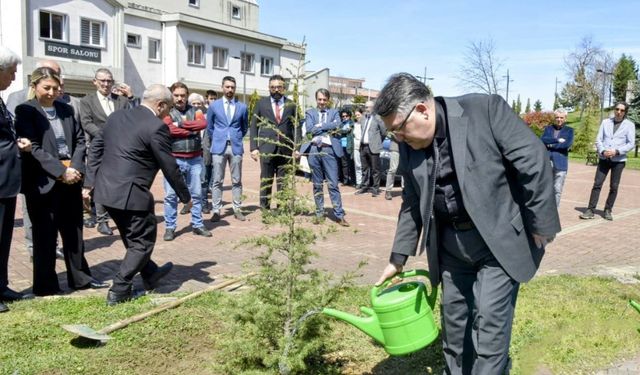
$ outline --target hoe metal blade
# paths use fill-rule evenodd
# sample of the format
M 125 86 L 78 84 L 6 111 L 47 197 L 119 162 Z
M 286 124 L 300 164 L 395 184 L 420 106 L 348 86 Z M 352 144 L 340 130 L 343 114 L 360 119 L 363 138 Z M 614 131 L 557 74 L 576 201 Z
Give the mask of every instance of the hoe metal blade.
M 63 325 L 62 328 L 66 330 L 79 336 L 97 341 L 107 341 L 113 338 L 108 335 L 99 331 L 97 331 L 86 325 L 82 324 L 76 325 Z

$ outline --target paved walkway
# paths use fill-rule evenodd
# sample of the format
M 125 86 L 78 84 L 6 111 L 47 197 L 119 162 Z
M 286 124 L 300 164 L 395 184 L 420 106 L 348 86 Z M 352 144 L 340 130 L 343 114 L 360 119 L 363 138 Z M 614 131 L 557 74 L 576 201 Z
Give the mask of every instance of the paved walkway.
M 618 275 L 633 280 L 632 275 L 640 272 L 640 259 L 638 255 L 640 207 L 640 171 L 624 170 L 612 222 L 597 218 L 589 221 L 579 220 L 578 215 L 585 208 L 595 173 L 595 167 L 572 162 L 566 182 L 560 212 L 563 230 L 554 243 L 549 246 L 538 275 L 566 273 Z M 241 240 L 270 230 L 261 223 L 258 202 L 259 165 L 245 154 L 243 176 L 246 197 L 245 204 L 248 220 L 243 223 L 235 220 L 230 210 L 230 189 L 224 190 L 225 209 L 222 220 L 214 224 L 207 220 L 206 225 L 213 233 L 213 238 L 203 238 L 192 234 L 189 224 L 189 215 L 179 215 L 177 237 L 173 242 L 163 242 L 164 225 L 159 224 L 158 241 L 152 258 L 158 263 L 172 261 L 176 265 L 160 291 L 189 290 L 201 289 L 217 280 L 223 275 L 237 275 L 245 272 L 241 266 L 259 253 L 259 249 L 237 246 Z M 338 274 L 355 269 L 359 261 L 367 261 L 359 282 L 370 283 L 376 280 L 387 261 L 394 234 L 398 209 L 400 205 L 400 187 L 395 187 L 393 201 L 387 201 L 383 197 L 355 196 L 353 187 L 341 187 L 343 202 L 351 228 L 336 227 L 336 231 L 317 241 L 315 248 L 319 256 L 314 265 Z M 87 258 L 95 276 L 101 279 L 111 280 L 124 254 L 124 248 L 117 232 L 112 236 L 102 236 L 94 229 L 85 229 Z M 21 216 L 18 208 L 9 268 L 10 286 L 18 290 L 27 290 L 31 287 L 32 269 L 25 247 Z M 156 198 L 156 212 L 161 216 L 163 193 L 161 175 L 154 182 L 153 191 Z M 64 263 L 59 260 L 57 264 L 61 286 L 66 287 Z M 411 258 L 409 267 L 426 267 L 425 257 Z M 72 295 L 106 294 L 106 290 L 77 292 Z M 608 188 L 603 190 L 598 208 L 602 209 Z M 311 184 L 305 182 L 302 189 L 311 196 Z M 136 285 L 140 286 L 141 280 L 136 276 Z M 325 200 L 330 206 L 327 194 Z M 332 222 L 327 220 L 325 227 Z

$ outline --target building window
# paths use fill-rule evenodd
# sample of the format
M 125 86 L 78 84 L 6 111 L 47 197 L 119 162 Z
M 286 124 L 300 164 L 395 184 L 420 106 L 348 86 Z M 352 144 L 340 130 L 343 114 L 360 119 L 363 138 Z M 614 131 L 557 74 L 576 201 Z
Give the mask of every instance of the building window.
M 232 6 L 232 12 L 231 10 L 232 16 L 232 18 L 237 19 L 241 19 L 241 14 L 240 7 L 236 6 Z
M 189 0 L 189 5 L 195 7 L 199 7 L 199 0 Z
M 254 54 L 250 54 L 242 52 L 241 55 L 241 72 L 246 73 L 253 73 L 254 71 Z
M 141 48 L 141 36 L 136 34 L 127 33 L 127 46 L 131 47 L 140 48 Z
M 149 50 L 148 59 L 151 61 L 159 62 L 161 59 L 161 41 L 157 39 L 149 38 Z
M 217 47 L 213 47 L 213 68 L 227 69 L 225 68 L 227 68 L 228 50 L 228 49 Z
M 39 14 L 40 37 L 43 38 L 63 41 L 67 40 L 66 32 L 67 28 L 67 16 L 65 15 L 52 13 L 47 11 L 40 11 Z
M 204 49 L 205 48 L 204 44 L 188 42 L 188 64 L 204 66 Z
M 81 44 L 94 46 L 101 47 L 105 46 L 104 39 L 105 31 L 104 33 L 105 24 L 102 22 L 85 19 L 81 19 Z
M 267 75 L 269 76 L 273 74 L 273 58 L 269 57 L 266 57 L 262 56 L 261 59 L 261 75 Z

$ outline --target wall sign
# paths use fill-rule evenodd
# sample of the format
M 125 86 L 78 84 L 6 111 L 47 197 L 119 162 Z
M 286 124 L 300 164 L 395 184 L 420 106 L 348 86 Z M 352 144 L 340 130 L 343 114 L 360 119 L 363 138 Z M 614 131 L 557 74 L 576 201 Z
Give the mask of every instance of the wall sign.
M 45 43 L 45 55 L 50 56 L 62 57 L 72 59 L 82 60 L 94 62 L 101 62 L 101 50 L 96 48 L 60 43 L 46 40 Z

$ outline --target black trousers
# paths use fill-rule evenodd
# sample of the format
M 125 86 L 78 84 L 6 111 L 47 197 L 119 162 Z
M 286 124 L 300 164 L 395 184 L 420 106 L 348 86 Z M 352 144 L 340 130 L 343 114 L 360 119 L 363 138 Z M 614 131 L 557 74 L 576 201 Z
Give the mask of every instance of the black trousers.
M 380 163 L 379 154 L 372 153 L 370 149 L 368 144 L 361 144 L 360 151 L 362 171 L 362 188 L 368 188 L 379 189 L 381 176 L 380 175 Z
M 607 160 L 599 159 L 593 187 L 590 196 L 588 208 L 594 210 L 599 199 L 600 191 L 610 169 L 611 171 L 611 175 L 609 193 L 605 205 L 605 210 L 611 210 L 616 200 L 618 188 L 621 178 L 622 172 L 627 162 L 613 162 L 607 158 Z
M 114 277 L 111 291 L 119 294 L 130 293 L 132 286 L 132 281 L 135 275 L 140 272 L 143 279 L 149 278 L 156 270 L 159 267 L 150 259 L 155 245 L 157 232 L 157 221 L 154 211 L 141 211 L 123 210 L 111 207 L 106 207 L 112 219 L 114 220 L 126 249 L 126 253 L 118 272 Z
M 343 147 L 343 155 L 340 159 L 341 169 L 340 177 L 341 181 L 345 184 L 351 184 L 355 179 L 355 174 L 353 160 L 353 156 L 347 152 L 347 148 Z
M 84 255 L 83 226 L 83 209 L 80 183 L 69 185 L 57 181 L 52 189 L 44 194 L 26 194 L 27 211 L 32 222 L 33 248 L 33 293 L 40 296 L 56 294 L 60 291 L 57 275 L 55 270 L 56 262 L 56 246 L 58 231 L 62 239 L 63 250 L 67 272 L 68 287 L 76 289 L 84 287 L 92 280 L 90 269 Z
M 286 170 L 285 168 L 289 160 L 286 156 L 275 155 L 273 156 L 261 156 L 260 161 L 261 165 L 260 182 L 260 207 L 263 209 L 269 209 L 270 205 L 274 175 L 275 175 L 277 191 L 281 191 L 282 187 L 282 179 L 285 175 Z
M 15 213 L 16 203 L 16 197 L 9 198 L 0 198 L 0 292 L 4 291 L 8 285 L 8 262 L 13 231 Z

